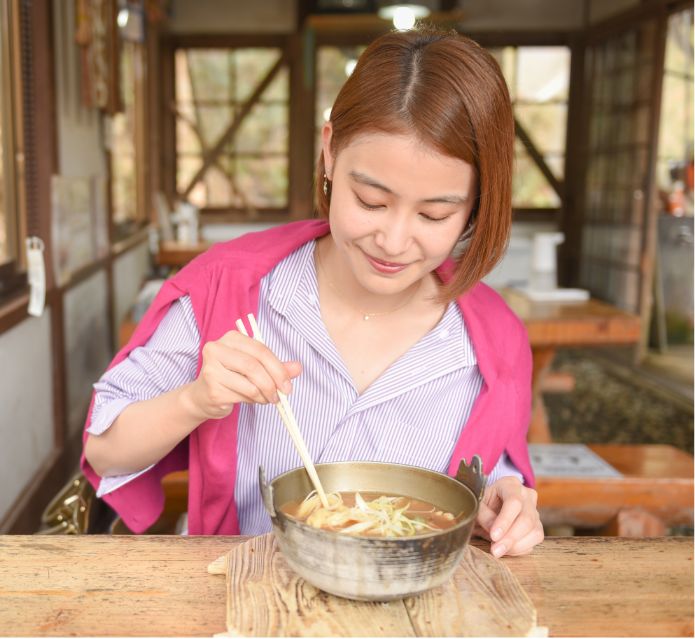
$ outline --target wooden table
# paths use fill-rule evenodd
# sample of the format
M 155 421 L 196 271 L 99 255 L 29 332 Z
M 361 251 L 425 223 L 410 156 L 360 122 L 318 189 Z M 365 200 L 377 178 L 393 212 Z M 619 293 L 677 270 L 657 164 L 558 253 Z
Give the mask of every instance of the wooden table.
M 641 337 L 640 321 L 638 316 L 629 314 L 609 304 L 593 299 L 583 302 L 535 302 L 521 292 L 513 289 L 504 289 L 501 293 L 507 303 L 526 327 L 533 354 L 533 411 L 528 438 L 530 442 L 546 443 L 551 441 L 549 425 L 542 397 L 542 390 L 555 354 L 558 348 L 607 345 L 611 346 L 637 344 Z
M 114 536 L 0 536 L 0 634 L 19 636 L 153 636 L 209 636 L 225 630 L 225 578 L 206 573 L 207 564 L 241 541 L 243 537 Z M 532 600 L 538 612 L 538 625 L 549 627 L 550 636 L 693 636 L 693 538 L 661 538 L 637 540 L 583 537 L 579 538 L 549 538 L 526 557 L 503 559 Z
M 172 241 L 161 241 L 158 252 L 155 257 L 156 263 L 161 266 L 182 267 L 199 255 L 207 250 L 212 245 L 208 242 L 183 243 Z
M 693 526 L 694 472 L 693 456 L 672 446 L 653 444 L 630 445 L 626 444 L 592 444 L 588 447 L 605 460 L 621 473 L 622 477 L 610 478 L 537 476 L 538 509 L 545 526 L 569 525 L 573 527 L 599 529 L 599 533 L 633 537 L 653 537 L 665 535 L 668 526 L 683 525 Z

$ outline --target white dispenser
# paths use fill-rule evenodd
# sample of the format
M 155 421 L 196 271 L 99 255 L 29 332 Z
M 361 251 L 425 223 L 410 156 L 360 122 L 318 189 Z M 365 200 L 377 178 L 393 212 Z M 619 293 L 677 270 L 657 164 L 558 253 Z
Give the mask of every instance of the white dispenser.
M 589 299 L 589 291 L 582 289 L 557 287 L 557 246 L 566 240 L 564 234 L 560 232 L 544 232 L 534 234 L 532 249 L 530 278 L 529 285 L 522 290 L 532 300 L 542 302 L 559 302 L 582 301 Z
M 557 270 L 556 247 L 563 242 L 565 238 L 563 233 L 557 232 L 535 233 L 533 240 L 532 259 L 532 265 L 530 279 L 530 289 L 534 291 L 545 292 L 554 291 L 557 287 Z

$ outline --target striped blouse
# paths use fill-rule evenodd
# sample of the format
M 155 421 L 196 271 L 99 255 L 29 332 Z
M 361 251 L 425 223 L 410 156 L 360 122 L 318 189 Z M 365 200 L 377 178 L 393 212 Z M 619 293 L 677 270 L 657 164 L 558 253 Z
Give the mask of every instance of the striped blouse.
M 441 472 L 446 472 L 455 444 L 483 384 L 476 362 L 475 353 L 456 303 L 449 304 L 440 322 L 376 379 L 361 395 L 357 392 L 347 369 L 321 320 L 312 241 L 287 257 L 262 279 L 256 316 L 268 347 L 283 361 L 300 360 L 304 372 L 294 381 L 290 401 L 314 462 L 369 460 L 417 465 Z M 105 373 L 94 386 L 96 393 L 89 433 L 103 434 L 127 405 L 162 394 L 195 379 L 201 342 L 190 299 L 186 295 L 174 303 L 145 346 L 134 349 L 124 361 Z M 241 404 L 239 416 L 235 494 L 241 534 L 256 535 L 270 531 L 270 521 L 262 505 L 258 484 L 258 469 L 261 465 L 270 479 L 302 463 L 273 405 Z M 110 493 L 150 468 L 132 474 L 102 478 L 97 495 Z M 505 474 L 523 478 L 504 454 L 488 477 L 489 484 Z

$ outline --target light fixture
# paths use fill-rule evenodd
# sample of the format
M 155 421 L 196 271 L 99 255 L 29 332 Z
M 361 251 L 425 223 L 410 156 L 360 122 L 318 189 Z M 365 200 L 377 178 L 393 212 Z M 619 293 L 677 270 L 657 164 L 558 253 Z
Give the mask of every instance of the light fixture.
M 119 10 L 117 17 L 117 23 L 120 28 L 123 29 L 127 26 L 130 16 L 130 12 L 128 8 L 123 8 Z
M 120 4 L 121 6 L 117 14 L 116 20 L 121 38 L 125 40 L 136 42 L 143 42 L 145 25 L 144 14 L 142 8 L 121 0 Z
M 408 30 L 413 28 L 417 19 L 426 18 L 430 13 L 430 9 L 422 4 L 387 3 L 379 8 L 378 14 L 380 18 L 392 21 L 395 28 L 399 30 Z

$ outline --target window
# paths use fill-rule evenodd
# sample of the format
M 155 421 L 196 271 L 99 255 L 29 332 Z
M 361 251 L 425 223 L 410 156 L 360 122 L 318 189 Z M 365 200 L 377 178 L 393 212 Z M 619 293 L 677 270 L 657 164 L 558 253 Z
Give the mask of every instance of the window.
M 18 111 L 20 93 L 18 84 L 19 70 L 18 58 L 15 54 L 15 45 L 12 27 L 15 23 L 13 12 L 14 5 L 5 0 L 0 0 L 0 188 L 0 295 L 7 293 L 16 288 L 24 281 L 19 278 L 21 249 L 20 238 L 22 214 L 20 208 L 19 192 L 15 170 L 15 158 L 19 149 L 21 130 Z
M 673 193 L 680 183 L 687 196 L 683 202 L 664 202 L 664 208 L 668 210 L 678 207 L 675 213 L 692 215 L 693 102 L 693 10 L 689 9 L 672 15 L 669 19 L 666 46 L 662 92 L 657 165 L 657 183 L 662 193 Z
M 561 208 L 560 186 L 564 178 L 564 167 L 567 121 L 567 106 L 569 90 L 570 54 L 568 47 L 509 47 L 491 50 L 499 62 L 509 87 L 516 122 L 515 165 L 512 202 L 515 209 Z
M 243 218 L 253 219 L 260 213 L 286 212 L 288 207 L 289 130 L 289 74 L 283 49 L 276 47 L 232 47 L 198 48 L 184 47 L 175 50 L 175 76 L 176 194 L 178 198 L 190 201 L 204 212 L 241 213 Z
M 567 107 L 569 88 L 570 54 L 568 47 L 507 47 L 490 50 L 499 63 L 509 86 L 517 125 L 515 168 L 513 184 L 513 205 L 515 209 L 559 209 L 561 205 L 560 191 L 563 179 L 567 122 Z M 323 122 L 330 117 L 330 109 L 342 85 L 351 71 L 351 67 L 366 47 L 362 46 L 343 47 L 323 46 L 317 50 L 317 80 L 315 149 L 318 157 L 320 150 L 320 132 Z
M 651 141 L 650 129 L 655 103 L 653 97 L 659 41 L 656 21 L 646 20 L 592 44 L 587 51 L 587 67 L 584 75 L 588 140 L 582 151 L 586 165 L 586 180 L 583 186 L 582 228 L 579 285 L 591 291 L 594 296 L 612 303 L 629 312 L 644 314 L 648 302 L 642 292 L 645 279 L 644 236 L 647 220 L 648 199 L 644 194 L 649 182 Z
M 321 150 L 321 130 L 324 123 L 330 119 L 330 112 L 333 104 L 342 86 L 352 71 L 357 60 L 367 46 L 344 47 L 322 46 L 318 49 L 317 56 L 316 114 L 315 131 L 315 160 L 319 157 Z
M 137 142 L 143 134 L 141 113 L 144 108 L 141 81 L 143 70 L 143 48 L 141 44 L 129 41 L 122 41 L 120 46 L 119 77 L 120 104 L 121 110 L 111 118 L 111 151 L 110 155 L 111 175 L 112 221 L 115 231 L 115 239 L 121 239 L 129 235 L 142 224 L 146 217 L 146 212 L 142 202 L 143 185 L 142 180 L 142 150 Z

